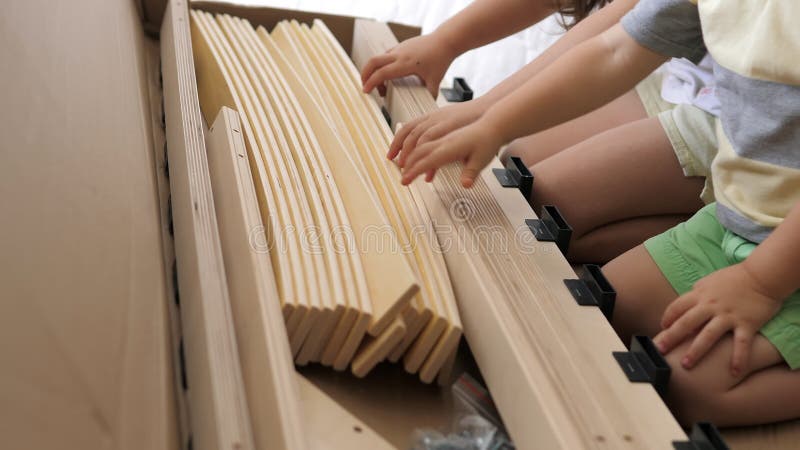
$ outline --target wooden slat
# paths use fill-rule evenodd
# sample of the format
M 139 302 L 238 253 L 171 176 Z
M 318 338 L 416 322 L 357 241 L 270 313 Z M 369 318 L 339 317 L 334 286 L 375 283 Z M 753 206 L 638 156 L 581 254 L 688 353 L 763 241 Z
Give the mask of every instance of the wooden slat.
M 288 270 L 292 277 L 296 301 L 298 305 L 288 319 L 287 328 L 290 333 L 290 345 L 295 356 L 299 351 L 305 338 L 321 314 L 316 282 L 308 283 L 308 274 L 315 273 L 311 262 L 303 249 L 296 233 L 292 232 L 298 214 L 291 209 L 291 192 L 280 183 L 281 178 L 267 136 L 259 119 L 264 115 L 253 101 L 237 60 L 233 58 L 215 23 L 210 15 L 193 11 L 193 28 L 196 45 L 195 56 L 210 73 L 222 72 L 229 82 L 214 82 L 206 89 L 202 89 L 201 107 L 210 110 L 206 115 L 214 114 L 214 109 L 225 104 L 215 103 L 212 95 L 228 95 L 239 108 L 245 118 L 243 125 L 249 144 L 248 155 L 256 169 L 253 176 L 258 178 L 257 184 L 272 202 L 262 206 L 262 215 L 278 217 L 277 228 L 271 229 L 270 243 L 275 246 L 275 253 L 281 254 L 284 247 L 288 255 L 289 266 L 280 265 L 278 270 Z M 219 89 L 226 86 L 229 90 Z M 204 101 L 206 95 L 211 97 Z
M 185 353 L 191 423 L 194 447 L 200 449 L 250 449 L 254 447 L 230 307 L 202 129 L 202 119 L 196 107 L 197 91 L 189 30 L 189 18 L 186 4 L 179 0 L 171 2 L 162 27 L 163 85 L 169 161 L 172 208 L 175 231 L 175 243 L 181 304 L 181 320 Z
M 262 240 L 263 228 L 238 114 L 224 106 L 210 129 L 206 139 L 210 172 L 225 265 L 245 387 L 252 422 L 258 424 L 253 430 L 256 448 L 264 450 L 280 448 L 289 450 L 307 448 L 300 408 L 300 395 L 280 307 L 277 288 L 268 254 L 250 245 L 253 240 Z
M 413 250 L 429 296 L 436 300 L 437 310 L 445 328 L 438 336 L 426 329 L 414 344 L 405 361 L 406 370 L 414 372 L 422 368 L 421 377 L 423 381 L 430 382 L 455 348 L 461 336 L 461 324 L 448 273 L 427 212 L 419 199 L 414 196 L 416 187 L 404 188 L 399 183 L 401 176 L 397 166 L 385 159 L 384 154 L 392 138 L 392 134 L 373 99 L 368 95 L 360 92 L 360 78 L 355 66 L 335 40 L 332 34 L 321 21 L 316 21 L 313 28 L 318 48 L 328 50 L 329 68 L 334 73 L 337 66 L 345 75 L 339 79 L 339 88 L 348 92 L 355 98 L 350 108 L 362 119 L 362 124 L 370 137 L 370 147 L 362 154 L 381 170 L 377 176 L 392 193 L 393 208 L 401 212 L 402 224 L 395 224 L 396 228 L 404 227 L 410 246 Z M 393 358 L 405 352 L 408 346 L 399 346 Z
M 317 274 L 306 274 L 308 278 L 316 276 L 316 280 L 309 280 L 309 284 L 317 282 L 322 314 L 303 343 L 296 360 L 300 364 L 305 364 L 315 357 L 317 361 L 325 342 L 345 312 L 344 287 L 338 261 L 330 237 L 332 233 L 317 187 L 312 185 L 320 174 L 316 164 L 313 172 L 292 128 L 281 126 L 288 121 L 281 104 L 277 102 L 277 91 L 252 51 L 240 41 L 234 25 L 227 17 L 217 16 L 217 22 L 235 53 L 245 69 L 248 79 L 258 95 L 258 99 L 265 113 L 261 123 L 272 131 L 276 144 L 274 148 L 279 166 L 291 183 L 296 203 L 290 203 L 295 209 L 300 208 L 300 223 L 294 223 L 304 245 L 303 249 L 312 259 Z
M 337 134 L 329 126 L 330 121 L 306 86 L 301 82 L 302 78 L 294 70 L 283 53 L 265 30 L 259 29 L 259 36 L 281 70 L 301 105 L 320 142 L 342 196 L 351 222 L 356 243 L 362 250 L 362 260 L 372 305 L 373 321 L 368 330 L 373 336 L 381 333 L 418 291 L 419 287 L 411 269 L 401 254 L 390 252 L 382 252 L 369 248 L 369 238 L 373 238 L 377 230 L 390 239 L 389 245 L 396 245 L 396 237 L 387 224 L 387 220 L 368 183 L 360 174 L 352 157 L 345 148 Z
M 417 185 L 442 240 L 447 239 L 457 248 L 465 244 L 468 252 L 448 251 L 445 256 L 454 283 L 467 339 L 513 439 L 520 448 L 671 448 L 672 440 L 685 439 L 685 435 L 651 386 L 629 383 L 610 353 L 625 348 L 599 311 L 577 306 L 563 285 L 562 279 L 574 277 L 574 273 L 553 244 L 535 243 L 525 231 L 523 219 L 535 217 L 518 191 L 502 189 L 488 168 L 469 191 L 460 186 L 458 164 L 440 169 L 434 183 Z M 406 79 L 390 83 L 389 109 L 394 120 L 405 120 L 435 109 L 435 103 L 418 81 Z M 396 44 L 387 28 L 375 22 L 356 21 L 354 58 L 361 61 Z M 457 220 L 450 215 L 450 208 L 455 202 L 464 202 L 468 215 Z M 499 241 L 481 239 L 480 227 L 497 230 Z M 498 243 L 507 243 L 504 248 L 491 248 Z M 480 249 L 469 250 L 477 242 Z
M 298 276 L 303 280 L 307 296 L 305 300 L 310 304 L 310 313 L 305 316 L 289 340 L 296 359 L 312 331 L 327 327 L 334 318 L 329 296 L 330 286 L 321 256 L 310 250 L 303 236 L 312 224 L 308 202 L 305 194 L 297 185 L 298 176 L 296 167 L 292 164 L 287 164 L 286 143 L 282 136 L 273 126 L 274 113 L 268 100 L 260 85 L 251 81 L 254 76 L 252 66 L 248 59 L 238 57 L 235 50 L 235 42 L 230 42 L 224 35 L 221 27 L 210 15 L 206 15 L 210 30 L 214 33 L 223 52 L 228 54 L 228 61 L 232 64 L 230 68 L 240 81 L 238 93 L 241 97 L 248 99 L 245 103 L 252 105 L 246 116 L 255 132 L 259 143 L 259 149 L 265 160 L 270 181 L 277 196 L 278 201 L 284 203 L 290 215 L 290 221 L 280 233 L 294 236 L 299 243 L 299 252 L 294 255 L 302 259 L 304 272 Z
M 239 19 L 234 19 L 242 36 L 252 47 L 265 67 L 269 76 L 273 77 L 278 87 L 278 95 L 282 100 L 291 120 L 291 124 L 302 141 L 302 147 L 311 152 L 310 159 L 319 166 L 320 171 L 317 180 L 321 185 L 325 206 L 328 210 L 330 220 L 338 230 L 334 232 L 334 237 L 338 239 L 337 246 L 342 251 L 338 251 L 342 270 L 349 271 L 349 276 L 344 273 L 350 305 L 356 316 L 348 313 L 337 326 L 321 356 L 323 364 L 332 365 L 337 355 L 342 351 L 349 336 L 351 350 L 344 351 L 352 354 L 361 339 L 371 318 L 371 306 L 361 259 L 358 252 L 349 250 L 349 244 L 354 242 L 350 220 L 346 214 L 342 198 L 335 183 L 326 159 L 322 153 L 318 140 L 301 109 L 297 100 L 271 56 L 260 42 L 253 28 L 246 22 Z
M 299 247 L 291 235 L 284 241 L 277 241 L 282 236 L 277 230 L 284 229 L 284 217 L 289 215 L 283 210 L 278 210 L 278 204 L 267 177 L 266 169 L 249 122 L 242 123 L 248 155 L 265 229 L 266 242 L 260 245 L 268 246 L 283 309 L 284 316 L 287 320 L 287 329 L 291 335 L 300 320 L 290 320 L 291 317 L 302 319 L 307 310 L 307 306 L 301 304 L 299 298 L 302 294 L 302 281 L 297 279 L 302 272 L 300 259 L 288 257 Z M 192 25 L 192 38 L 193 42 L 200 106 L 204 116 L 211 117 L 224 105 L 244 112 L 244 104 L 234 90 L 234 80 L 222 61 L 222 56 L 212 44 L 211 38 L 201 23 L 195 20 Z M 286 246 L 287 252 L 278 251 L 280 245 Z

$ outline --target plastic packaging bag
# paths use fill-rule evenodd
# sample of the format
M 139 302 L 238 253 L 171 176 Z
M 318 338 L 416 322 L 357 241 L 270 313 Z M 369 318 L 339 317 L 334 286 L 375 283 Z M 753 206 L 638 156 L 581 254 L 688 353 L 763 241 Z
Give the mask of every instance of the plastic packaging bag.
M 448 434 L 432 429 L 419 429 L 414 431 L 412 450 L 511 450 L 515 448 L 508 437 L 501 420 L 487 390 L 469 375 L 463 374 L 452 387 L 456 412 L 454 422 Z

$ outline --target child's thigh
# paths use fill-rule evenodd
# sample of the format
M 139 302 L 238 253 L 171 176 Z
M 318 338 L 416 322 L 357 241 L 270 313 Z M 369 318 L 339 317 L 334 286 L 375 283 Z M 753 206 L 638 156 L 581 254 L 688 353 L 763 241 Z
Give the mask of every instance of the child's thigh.
M 635 334 L 642 334 L 652 337 L 660 331 L 660 324 L 663 313 L 668 305 L 677 298 L 677 294 L 664 276 L 643 245 L 639 245 L 614 259 L 603 267 L 603 272 L 617 292 L 617 296 L 611 323 L 626 345 L 630 342 L 630 337 Z
M 556 205 L 579 234 L 603 225 L 642 216 L 692 214 L 704 205 L 699 198 L 705 179 L 698 177 L 686 177 L 658 118 L 649 118 L 622 125 L 589 138 L 532 166 L 534 178 L 532 201 L 536 207 L 545 204 Z
M 515 140 L 504 150 L 502 158 L 517 156 L 521 157 L 527 166 L 531 166 L 553 155 L 593 136 L 627 123 L 643 119 L 648 117 L 644 107 L 637 93 L 632 90 L 606 105 L 573 120 L 535 134 Z

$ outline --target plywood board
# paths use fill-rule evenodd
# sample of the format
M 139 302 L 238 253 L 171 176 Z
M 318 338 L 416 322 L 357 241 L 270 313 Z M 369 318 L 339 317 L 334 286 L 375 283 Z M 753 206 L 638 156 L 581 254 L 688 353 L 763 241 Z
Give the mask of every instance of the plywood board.
M 198 110 L 184 107 L 195 102 L 197 91 L 189 30 L 188 10 L 182 1 L 171 2 L 162 26 L 163 84 L 164 100 L 170 172 L 171 201 L 175 233 L 175 251 L 178 264 L 178 282 L 181 300 L 181 318 L 188 385 L 187 393 L 191 410 L 190 418 L 194 447 L 200 449 L 246 449 L 254 447 L 231 312 L 202 130 L 202 119 Z

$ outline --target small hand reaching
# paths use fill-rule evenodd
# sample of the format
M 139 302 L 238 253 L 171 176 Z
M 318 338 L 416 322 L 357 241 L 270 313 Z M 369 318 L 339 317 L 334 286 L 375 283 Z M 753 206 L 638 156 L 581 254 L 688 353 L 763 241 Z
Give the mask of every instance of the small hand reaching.
M 404 124 L 397 132 L 390 147 L 387 157 L 392 160 L 400 155 L 399 166 L 403 166 L 407 156 L 417 146 L 440 138 L 457 129 L 472 123 L 480 118 L 485 108 L 479 98 L 468 102 L 449 105 Z
M 480 172 L 498 152 L 503 143 L 499 134 L 480 119 L 470 124 L 436 139 L 412 147 L 408 149 L 403 147 L 400 166 L 403 170 L 402 183 L 406 185 L 411 183 L 416 177 L 424 173 L 426 174 L 426 181 L 431 181 L 437 169 L 449 163 L 460 161 L 464 163 L 461 178 L 462 185 L 467 188 L 471 187 Z
M 783 301 L 773 298 L 748 270 L 744 262 L 717 271 L 699 280 L 690 291 L 673 301 L 665 311 L 662 320 L 662 330 L 654 340 L 660 351 L 665 354 L 699 330 L 686 353 L 681 360 L 681 365 L 689 370 L 706 354 L 719 339 L 729 332 L 733 332 L 734 344 L 730 368 L 733 375 L 738 376 L 746 370 L 754 337 L 761 327 L 779 311 Z
M 438 89 L 447 69 L 457 55 L 445 42 L 435 34 L 419 36 L 404 41 L 385 53 L 371 58 L 364 67 L 361 74 L 364 92 L 369 92 L 378 87 L 381 95 L 385 95 L 385 82 L 391 79 L 403 77 L 409 75 L 417 75 L 423 82 L 433 97 L 437 97 Z

